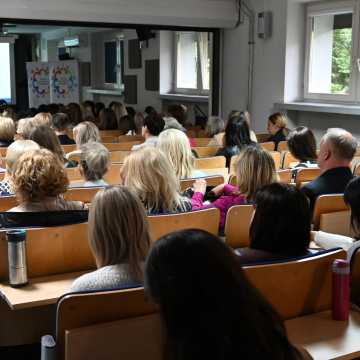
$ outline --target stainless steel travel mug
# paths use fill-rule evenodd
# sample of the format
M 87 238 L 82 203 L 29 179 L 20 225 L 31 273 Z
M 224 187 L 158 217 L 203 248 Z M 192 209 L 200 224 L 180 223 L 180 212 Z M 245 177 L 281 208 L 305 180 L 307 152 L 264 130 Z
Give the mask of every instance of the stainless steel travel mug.
M 26 285 L 28 282 L 27 273 L 26 250 L 26 230 L 16 230 L 7 232 L 8 250 L 9 279 L 10 286 L 15 287 L 20 287 Z

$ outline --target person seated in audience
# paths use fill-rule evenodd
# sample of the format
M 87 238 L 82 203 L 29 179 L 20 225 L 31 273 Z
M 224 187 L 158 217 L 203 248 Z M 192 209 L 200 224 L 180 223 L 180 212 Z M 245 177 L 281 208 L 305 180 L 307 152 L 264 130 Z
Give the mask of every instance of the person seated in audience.
M 80 106 L 82 113 L 82 117 L 84 121 L 87 121 L 95 123 L 96 122 L 95 109 L 95 104 L 93 101 L 87 100 L 80 105 Z
M 176 129 L 182 131 L 182 132 L 186 132 L 186 130 L 175 118 L 171 117 L 163 117 L 163 118 L 165 122 L 164 130 L 172 129 Z
M 248 147 L 240 153 L 236 166 L 237 187 L 229 184 L 224 184 L 217 187 L 212 190 L 215 195 L 220 197 L 210 204 L 204 205 L 204 198 L 207 183 L 204 179 L 196 181 L 193 187 L 194 191 L 192 198 L 192 210 L 212 208 L 218 208 L 220 211 L 220 233 L 224 230 L 227 212 L 232 206 L 239 205 L 250 204 L 254 202 L 256 191 L 263 186 L 277 181 L 278 179 L 273 158 L 268 152 L 259 147 Z
M 254 131 L 252 130 L 251 129 L 251 116 L 249 112 L 248 111 L 244 111 L 244 115 L 247 122 L 249 126 L 250 132 L 250 137 L 252 141 L 256 143 L 258 142 L 257 137 Z
M 80 105 L 76 103 L 69 103 L 66 108 L 66 113 L 68 114 L 70 121 L 71 126 L 74 127 L 83 121 L 81 109 Z
M 259 262 L 286 259 L 290 259 L 307 255 L 310 242 L 311 220 L 311 213 L 308 201 L 304 195 L 295 186 L 278 183 L 266 185 L 257 191 L 254 200 L 254 214 L 250 229 L 250 247 L 236 250 L 241 264 L 247 264 Z
M 75 183 L 70 187 L 90 187 L 105 186 L 109 185 L 102 179 L 109 169 L 110 165 L 110 154 L 108 150 L 105 146 L 100 143 L 91 142 L 81 146 L 80 149 L 81 154 L 80 157 L 79 170 L 85 181 L 81 183 Z
M 167 113 L 169 117 L 172 117 L 176 119 L 181 125 L 185 127 L 186 122 L 187 118 L 187 107 L 181 104 L 172 104 L 168 106 L 168 108 Z
M 32 120 L 33 124 L 34 127 L 41 126 L 46 125 L 44 126 L 52 127 L 53 124 L 52 119 L 52 114 L 49 112 L 40 112 L 34 116 Z
M 97 102 L 96 104 L 95 102 L 95 115 L 98 119 L 99 117 L 100 111 L 104 109 L 105 109 L 105 104 L 101 102 Z
M 283 360 L 307 359 L 311 358 L 305 351 L 301 352 L 288 341 L 284 324 L 280 317 L 262 295 L 249 282 L 232 250 L 216 236 L 201 230 L 184 230 L 166 235 L 153 244 L 145 264 L 145 290 L 151 300 L 159 306 L 160 315 L 163 320 L 166 342 L 164 358 L 183 360 L 208 359 L 217 360 L 240 359 L 246 360 L 261 359 Z
M 137 134 L 137 130 L 135 126 L 134 119 L 134 118 L 129 115 L 126 115 L 122 117 L 118 123 L 118 128 L 120 131 L 121 135 L 135 135 Z
M 278 148 L 278 144 L 283 141 L 286 141 L 287 135 L 289 134 L 289 130 L 287 129 L 288 121 L 287 117 L 284 114 L 280 113 L 274 113 L 268 118 L 268 122 L 267 129 L 270 136 L 268 139 L 269 142 L 274 142 L 275 144 L 275 150 L 276 152 Z
M 65 156 L 65 154 L 61 146 L 58 138 L 55 133 L 53 129 L 46 125 L 42 125 L 34 128 L 33 129 L 30 134 L 29 139 L 37 143 L 42 148 L 48 149 L 56 155 L 63 164 L 67 167 L 74 167 L 74 164 L 68 162 Z
M 313 181 L 303 186 L 301 190 L 310 200 L 311 209 L 313 209 L 318 196 L 328 194 L 344 193 L 346 186 L 353 177 L 350 166 L 357 149 L 357 141 L 350 133 L 342 129 L 337 128 L 333 128 L 328 130 L 321 140 L 320 149 L 318 156 L 318 164 L 321 171 L 321 175 Z
M 16 140 L 7 148 L 5 161 L 6 165 L 6 170 L 4 178 L 0 183 L 0 196 L 6 196 L 13 195 L 14 191 L 12 181 L 12 176 L 14 167 L 17 161 L 23 154 L 33 150 L 41 149 L 39 145 L 33 141 L 29 140 Z
M 180 183 L 171 164 L 165 155 L 159 149 L 152 147 L 146 147 L 137 151 L 131 153 L 126 159 L 121 174 L 123 185 L 127 186 L 137 194 L 143 203 L 148 214 L 152 215 L 172 213 L 178 213 L 191 211 L 191 202 L 186 198 L 181 196 L 179 192 L 180 188 Z
M 52 119 L 55 132 L 58 138 L 61 145 L 71 145 L 75 144 L 75 141 L 68 136 L 67 133 L 68 128 L 70 125 L 70 120 L 68 115 L 64 113 L 58 113 L 54 114 Z
M 293 157 L 299 160 L 299 162 L 292 171 L 293 179 L 296 179 L 297 171 L 303 168 L 318 168 L 317 160 L 316 145 L 316 141 L 315 137 L 313 133 L 309 128 L 301 126 L 295 129 L 290 132 L 287 138 L 289 151 Z
M 145 139 L 144 143 L 138 145 L 134 145 L 132 148 L 133 151 L 138 150 L 145 147 L 151 146 L 153 147 L 157 145 L 158 139 L 159 134 L 163 131 L 165 124 L 165 122 L 163 118 L 160 114 L 154 114 L 147 116 L 144 121 L 144 124 L 142 130 L 142 135 Z
M 152 114 L 156 114 L 157 113 L 156 109 L 152 106 L 147 106 L 144 111 L 144 113 L 145 117 Z
M 33 122 L 33 118 L 23 118 L 18 121 L 17 126 L 16 132 L 14 136 L 14 140 L 28 140 L 31 132 L 33 130 L 34 126 Z
M 250 132 L 248 124 L 244 113 L 240 113 L 231 117 L 230 117 L 225 130 L 225 134 L 223 140 L 223 147 L 217 152 L 216 156 L 224 156 L 226 159 L 226 167 L 230 167 L 230 164 L 232 156 L 238 155 L 241 151 L 247 147 L 252 146 L 252 147 L 257 146 L 257 143 L 253 142 L 250 137 Z
M 139 112 L 137 112 L 134 117 L 135 133 L 135 135 L 142 135 L 142 129 L 144 125 L 144 121 L 145 119 L 143 113 Z
M 69 182 L 65 169 L 58 156 L 46 149 L 40 149 L 38 150 L 28 151 L 21 156 L 16 163 L 13 169 L 12 176 L 12 183 L 19 205 L 8 211 L 13 212 L 38 212 L 49 211 L 72 210 L 83 210 L 87 208 L 82 202 L 76 201 L 66 201 L 62 196 L 67 190 Z
M 118 127 L 117 120 L 114 111 L 110 109 L 105 108 L 100 111 L 99 116 L 98 126 L 100 130 L 116 130 Z
M 207 135 L 213 139 L 209 142 L 208 146 L 223 146 L 223 140 L 225 133 L 225 123 L 223 119 L 217 116 L 210 116 L 207 123 L 206 129 Z
M 13 142 L 16 131 L 16 127 L 14 122 L 12 118 L 0 116 L 0 147 L 7 147 Z
M 106 188 L 97 193 L 92 202 L 89 214 L 88 236 L 91 250 L 95 259 L 98 270 L 84 275 L 74 281 L 71 288 L 71 292 L 116 289 L 143 285 L 143 269 L 145 258 L 149 250 L 150 244 L 149 228 L 144 209 L 139 199 L 128 188 L 120 186 Z
M 112 102 L 109 106 L 110 109 L 114 112 L 116 117 L 116 120 L 119 124 L 120 119 L 124 116 L 128 115 L 126 108 L 124 104 L 120 102 Z
M 204 177 L 207 175 L 205 173 L 194 168 L 194 163 L 195 159 L 192 153 L 188 137 L 182 131 L 174 129 L 170 129 L 162 132 L 159 136 L 157 146 L 164 154 L 169 160 L 171 165 L 175 171 L 176 175 L 179 179 L 184 179 L 193 178 Z

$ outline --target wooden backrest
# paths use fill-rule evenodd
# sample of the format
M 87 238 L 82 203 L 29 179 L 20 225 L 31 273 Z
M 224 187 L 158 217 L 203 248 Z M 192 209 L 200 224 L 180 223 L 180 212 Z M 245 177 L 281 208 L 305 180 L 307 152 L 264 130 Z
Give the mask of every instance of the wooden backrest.
M 113 151 L 115 152 L 110 152 L 110 158 L 111 162 L 116 163 L 124 163 L 126 157 L 130 155 L 131 151 Z
M 275 165 L 275 169 L 278 170 L 280 169 L 281 165 L 281 154 L 279 152 L 275 151 L 269 151 L 269 152 L 271 155 L 274 161 Z
M 308 314 L 329 310 L 332 303 L 332 278 L 331 265 L 335 259 L 346 259 L 346 252 L 342 250 L 334 250 L 326 253 L 296 261 L 292 261 L 279 263 L 244 267 L 245 273 L 250 281 L 270 303 L 284 320 L 294 318 Z
M 116 164 L 111 164 L 111 165 L 107 173 L 105 174 L 104 179 L 108 184 L 112 185 L 116 185 L 121 184 L 121 179 L 120 175 L 121 171 L 123 165 L 122 164 L 114 163 Z M 83 179 L 78 168 L 67 168 L 66 171 L 70 182 L 78 182 L 83 181 Z
M 157 308 L 146 300 L 143 288 L 137 288 L 135 289 L 123 290 L 82 294 L 70 294 L 63 297 L 59 300 L 57 309 L 56 330 L 56 339 L 59 352 L 59 359 L 63 358 L 65 346 L 65 334 L 71 330 L 93 325 L 100 325 L 109 322 L 154 314 L 157 312 Z M 142 342 L 147 340 L 141 338 Z
M 298 164 L 299 162 L 299 160 L 294 157 L 289 151 L 285 151 L 287 152 L 283 152 L 282 167 L 284 169 L 288 169 L 290 168 L 292 164 Z
M 270 136 L 270 134 L 268 133 L 256 133 L 256 136 L 259 143 L 262 143 L 267 142 Z
M 260 143 L 260 146 L 265 150 L 270 151 L 274 151 L 275 149 L 275 143 L 273 142 L 262 142 L 264 143 Z
M 141 135 L 121 135 L 119 136 L 118 137 L 118 142 L 130 142 L 137 141 L 144 142 L 145 140 L 143 136 Z
M 66 154 L 74 151 L 77 150 L 76 145 L 74 144 L 70 145 L 62 145 L 62 147 L 65 153 Z
M 217 208 L 203 210 L 176 214 L 164 215 L 148 216 L 148 220 L 150 228 L 151 236 L 154 242 L 161 237 L 175 231 L 190 229 L 198 229 L 207 231 L 217 236 L 220 218 L 220 213 Z
M 66 331 L 65 336 L 65 358 L 68 360 L 96 360 L 100 359 L 115 360 L 121 359 L 124 360 L 159 360 L 163 359 L 164 345 L 162 323 L 159 314 L 155 313 L 137 317 L 127 318 L 116 321 L 88 326 Z
M 240 248 L 249 246 L 250 242 L 249 233 L 251 221 L 253 215 L 254 209 L 252 205 L 241 205 L 237 206 L 234 206 L 229 209 L 227 214 L 225 228 L 225 240 L 228 245 L 233 248 Z
M 292 173 L 290 169 L 285 169 L 287 170 L 279 170 L 277 173 L 279 177 L 279 181 L 282 183 L 288 184 L 292 182 Z
M 13 207 L 17 206 L 18 204 L 18 203 L 15 196 L 3 196 L 5 197 L 0 197 L 0 211 L 2 212 L 7 211 Z
M 278 143 L 278 146 L 277 151 L 281 152 L 288 151 L 288 142 L 286 141 L 282 141 Z
M 32 229 L 27 229 L 26 242 L 27 265 L 29 278 L 81 271 L 95 268 L 95 263 L 88 243 L 87 228 L 87 223 L 59 227 Z M 0 280 L 8 279 L 7 242 L 5 232 L 0 232 Z
M 355 166 L 354 165 L 354 170 L 353 172 L 355 176 L 360 176 L 360 162 L 357 162 Z
M 103 143 L 103 144 L 110 152 L 115 151 L 131 151 L 132 147 L 135 145 L 141 144 L 143 142 L 141 141 L 133 141 L 129 142 L 113 143 Z
M 87 188 L 70 188 L 64 195 L 65 199 L 71 201 L 80 201 L 84 203 L 91 203 L 92 200 L 97 193 L 99 191 L 104 188 L 100 187 L 89 187 Z
M 212 139 L 213 138 L 192 138 L 192 139 L 196 145 L 196 147 L 204 147 L 208 146 L 208 145 Z
M 297 188 L 301 188 L 303 184 L 311 181 L 317 178 L 321 173 L 319 168 L 303 168 L 298 170 L 296 178 L 296 184 Z
M 340 211 L 338 212 L 329 213 L 321 214 L 320 217 L 319 230 L 329 233 L 337 234 L 346 236 L 353 237 L 353 232 L 351 228 L 351 211 Z
M 7 147 L 0 147 L 0 157 L 4 158 L 6 157 Z
M 196 169 L 208 169 L 225 168 L 226 166 L 226 158 L 223 156 L 217 156 L 215 157 L 203 158 L 195 159 L 195 164 L 194 164 Z
M 116 136 L 101 136 L 101 142 L 104 143 L 118 143 L 118 137 Z
M 208 146 L 204 147 L 196 147 L 192 149 L 197 153 L 197 154 L 199 158 L 203 158 L 212 157 L 216 156 L 217 153 L 220 148 L 219 146 Z
M 322 195 L 317 198 L 315 203 L 313 217 L 314 230 L 318 230 L 320 223 L 320 215 L 325 214 L 349 210 L 345 203 L 343 198 L 343 194 L 330 194 L 328 195 Z
M 232 175 L 235 175 L 236 173 L 236 166 L 239 159 L 239 156 L 237 155 L 231 157 L 229 173 Z
M 216 176 L 212 176 L 201 178 L 204 179 L 205 179 L 207 183 L 207 186 L 211 187 L 215 187 L 219 185 L 224 184 L 225 180 L 223 176 L 219 175 L 214 175 Z M 180 180 L 180 185 L 181 191 L 185 191 L 187 189 L 192 187 L 194 183 L 197 179 L 182 179 L 184 180 Z

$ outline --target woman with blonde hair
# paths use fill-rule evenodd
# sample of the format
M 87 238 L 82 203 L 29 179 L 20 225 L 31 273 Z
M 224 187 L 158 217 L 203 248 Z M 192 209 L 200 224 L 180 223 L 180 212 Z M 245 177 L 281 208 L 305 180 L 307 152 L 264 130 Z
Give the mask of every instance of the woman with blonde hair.
M 4 116 L 0 117 L 0 147 L 8 147 L 13 141 L 15 135 L 16 129 L 15 123 L 14 122 L 12 118 L 8 117 L 2 117 Z
M 123 185 L 127 186 L 134 191 L 143 203 L 148 214 L 153 215 L 167 213 L 177 213 L 191 211 L 191 204 L 189 200 L 181 196 L 179 192 L 180 188 L 180 183 L 168 159 L 159 149 L 152 147 L 146 147 L 131 153 L 126 159 L 122 171 Z
M 25 153 L 29 151 L 40 149 L 39 145 L 33 141 L 29 140 L 17 140 L 11 144 L 7 149 L 5 161 L 6 165 L 6 170 L 4 180 L 0 182 L 0 196 L 8 196 L 14 194 L 12 182 L 12 176 L 14 167 L 18 159 Z
M 128 113 L 124 104 L 120 102 L 114 102 L 112 103 L 111 104 L 109 108 L 110 108 L 115 114 L 118 125 L 122 117 L 128 115 Z
M 261 187 L 278 181 L 278 177 L 276 172 L 274 160 L 268 152 L 259 147 L 247 147 L 240 153 L 236 167 L 237 187 L 228 184 L 224 184 L 217 187 L 212 190 L 215 195 L 220 196 L 216 201 L 208 205 L 203 204 L 206 187 L 206 180 L 197 180 L 194 185 L 194 194 L 192 198 L 192 209 L 195 210 L 211 208 L 218 208 L 220 211 L 220 230 L 224 230 L 227 213 L 231 206 L 253 203 L 256 192 Z
M 275 151 L 277 151 L 278 146 L 279 142 L 288 140 L 287 139 L 287 135 L 289 134 L 289 129 L 287 128 L 288 122 L 288 120 L 285 114 L 281 113 L 274 113 L 268 118 L 268 122 L 267 129 L 270 135 L 269 139 L 267 140 L 270 142 L 274 142 L 275 144 Z
M 52 116 L 50 112 L 41 112 L 34 116 L 33 121 L 32 119 L 34 127 L 45 125 L 50 127 L 53 125 L 52 120 Z
M 150 244 L 149 228 L 144 209 L 141 202 L 135 194 L 125 187 L 121 186 L 107 188 L 98 192 L 92 202 L 89 214 L 89 221 L 88 234 L 91 250 L 95 258 L 98 270 L 92 272 L 82 276 L 74 281 L 70 291 L 81 291 L 119 289 L 125 287 L 142 286 L 143 278 L 143 264 L 149 250 Z
M 158 140 L 157 146 L 165 155 L 168 159 L 176 174 L 179 179 L 183 179 L 192 178 L 203 177 L 207 175 L 199 171 L 194 169 L 194 157 L 192 153 L 188 137 L 180 130 L 173 129 L 169 129 L 160 133 Z
M 51 211 L 74 210 L 83 210 L 87 208 L 82 202 L 76 201 L 66 201 L 62 196 L 67 190 L 69 182 L 65 169 L 59 158 L 49 150 L 45 149 L 40 149 L 27 152 L 20 157 L 16 163 L 12 175 L 12 181 L 16 196 L 19 202 L 18 206 L 11 209 L 10 212 L 36 212 Z

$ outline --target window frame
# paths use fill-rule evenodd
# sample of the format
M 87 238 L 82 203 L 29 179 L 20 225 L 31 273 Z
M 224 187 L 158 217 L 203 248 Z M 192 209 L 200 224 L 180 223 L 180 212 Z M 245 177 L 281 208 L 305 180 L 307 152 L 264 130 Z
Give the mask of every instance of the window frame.
M 200 57 L 198 55 L 197 63 L 197 88 L 194 89 L 177 87 L 177 80 L 178 48 L 179 34 L 187 32 L 196 33 L 198 32 L 194 31 L 175 31 L 173 37 L 173 87 L 172 92 L 176 94 L 208 96 L 210 95 L 212 86 L 212 68 L 213 64 L 212 59 L 212 33 L 208 33 L 209 39 L 209 57 L 210 61 L 209 82 L 209 89 L 203 89 L 201 64 Z M 197 49 L 199 55 L 200 52 L 200 47 L 198 39 L 197 41 Z
M 120 66 L 122 70 L 118 71 L 117 70 L 116 79 L 117 79 L 116 83 L 109 83 L 105 82 L 105 71 L 104 74 L 104 86 L 106 89 L 117 90 L 124 90 L 124 73 L 125 69 L 124 56 L 124 39 L 122 38 L 114 38 L 112 39 L 107 39 L 103 41 L 103 50 L 104 58 L 103 56 L 104 66 L 104 72 L 105 70 L 105 44 L 108 43 L 116 42 L 116 66 Z
M 336 102 L 353 103 L 360 102 L 360 68 L 357 63 L 360 58 L 360 37 L 359 32 L 360 4 L 360 0 L 342 0 L 344 1 L 324 2 L 312 5 L 308 5 L 306 9 L 306 33 L 305 56 L 304 92 L 304 100 L 323 100 L 327 102 Z M 309 92 L 310 74 L 311 41 L 313 18 L 316 16 L 337 13 L 348 12 L 349 10 L 353 12 L 352 41 L 351 70 L 352 69 L 349 89 L 349 93 L 347 95 L 337 94 L 313 93 Z

